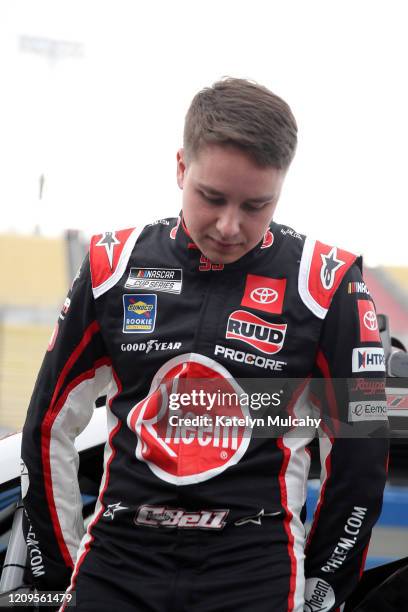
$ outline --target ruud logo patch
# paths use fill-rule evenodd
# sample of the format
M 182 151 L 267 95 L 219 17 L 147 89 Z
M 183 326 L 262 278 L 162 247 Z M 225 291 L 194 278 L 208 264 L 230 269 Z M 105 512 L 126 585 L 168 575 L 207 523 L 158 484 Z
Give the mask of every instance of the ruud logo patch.
M 270 323 L 251 313 L 241 310 L 236 310 L 229 317 L 227 327 L 226 338 L 240 340 L 256 348 L 264 353 L 271 354 L 278 353 L 282 348 L 286 334 L 287 324 L 276 324 Z
M 131 268 L 125 287 L 129 289 L 139 289 L 146 290 L 146 289 L 176 294 L 180 294 L 182 289 L 182 269 L 145 268 Z

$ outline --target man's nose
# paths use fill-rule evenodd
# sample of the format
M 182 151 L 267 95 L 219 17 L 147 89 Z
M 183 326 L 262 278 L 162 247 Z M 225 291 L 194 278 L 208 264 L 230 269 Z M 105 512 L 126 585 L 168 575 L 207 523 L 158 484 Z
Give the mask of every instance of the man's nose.
M 238 235 L 240 231 L 240 215 L 236 208 L 228 205 L 219 210 L 216 226 L 217 231 L 220 237 L 226 238 L 232 238 Z

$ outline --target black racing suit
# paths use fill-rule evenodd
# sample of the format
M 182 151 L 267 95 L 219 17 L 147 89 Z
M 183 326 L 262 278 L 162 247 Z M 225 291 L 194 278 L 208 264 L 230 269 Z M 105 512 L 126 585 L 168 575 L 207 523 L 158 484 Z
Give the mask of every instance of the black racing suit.
M 373 305 L 354 255 L 300 235 L 290 228 L 273 223 L 260 244 L 234 264 L 213 264 L 200 253 L 180 219 L 164 219 L 143 228 L 104 233 L 92 239 L 89 253 L 67 296 L 35 387 L 23 433 L 22 456 L 30 476 L 23 489 L 28 546 L 39 588 L 65 589 L 71 579 L 79 610 L 111 611 L 116 603 L 127 611 L 250 612 L 281 612 L 337 609 L 355 586 L 363 567 L 372 528 L 380 513 L 387 461 L 384 361 Z M 77 480 L 78 458 L 72 441 L 91 419 L 95 398 L 107 393 L 108 440 L 105 447 L 104 471 L 95 512 L 85 535 Z M 308 419 L 315 415 L 327 417 L 319 429 L 322 472 L 320 497 L 307 543 L 303 522 L 310 454 L 307 445 L 317 431 Z M 195 387 L 213 391 L 217 388 L 241 398 L 224 408 L 220 399 L 181 402 L 180 393 Z M 259 415 L 303 420 L 281 421 L 281 427 L 252 427 L 245 419 Z M 242 400 L 261 388 L 273 397 L 264 412 Z M 359 438 L 338 434 L 341 421 L 349 433 L 365 423 L 377 425 L 376 434 Z

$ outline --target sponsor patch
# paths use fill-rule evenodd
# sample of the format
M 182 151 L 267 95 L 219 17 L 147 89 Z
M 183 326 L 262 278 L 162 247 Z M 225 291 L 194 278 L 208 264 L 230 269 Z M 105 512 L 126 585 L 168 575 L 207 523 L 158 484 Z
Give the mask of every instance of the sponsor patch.
M 241 306 L 247 307 L 267 312 L 273 314 L 282 314 L 283 302 L 286 285 L 286 279 L 275 279 L 257 275 L 247 274 L 244 296 L 241 302 Z
M 243 391 L 223 366 L 210 358 L 194 353 L 189 353 L 174 357 L 163 364 L 154 377 L 148 394 L 131 409 L 127 418 L 127 425 L 135 435 L 136 444 L 135 453 L 138 460 L 145 462 L 148 468 L 160 479 L 175 485 L 184 485 L 206 481 L 218 475 L 241 460 L 249 445 L 251 432 L 250 427 L 226 423 L 219 425 L 213 419 L 209 426 L 190 426 L 180 423 L 178 412 L 170 408 L 172 394 L 187 392 L 191 398 L 193 392 L 208 391 L 212 389 L 225 393 L 241 396 Z M 248 405 L 235 402 L 228 407 L 228 416 L 244 418 L 249 417 Z M 206 405 L 192 406 L 191 402 L 186 409 L 195 411 L 182 413 L 186 418 L 200 416 L 207 413 Z M 213 413 L 224 412 L 224 407 L 217 400 L 212 407 Z
M 105 512 L 103 513 L 103 517 L 108 518 L 113 521 L 115 517 L 116 512 L 129 509 L 130 508 L 121 505 L 121 502 L 116 502 L 118 503 L 109 504 L 106 508 Z
M 162 351 L 179 350 L 183 344 L 180 342 L 162 342 L 153 339 L 146 342 L 134 343 L 121 343 L 121 351 L 126 352 L 142 352 L 146 354 L 157 351 Z
M 282 371 L 285 366 L 287 366 L 287 362 L 268 358 L 261 355 L 257 355 L 234 349 L 225 347 L 217 344 L 214 349 L 214 355 L 240 363 L 244 363 L 253 366 L 274 371 Z
M 292 228 L 287 227 L 285 228 L 281 228 L 281 232 L 284 236 L 288 235 L 299 240 L 303 240 L 303 236 L 292 229 Z
M 387 401 L 374 401 L 369 402 L 367 401 L 359 401 L 349 402 L 348 421 L 353 422 L 373 420 L 387 420 Z
M 167 226 L 171 225 L 167 219 L 160 219 L 148 224 L 147 223 L 147 227 L 151 227 L 159 224 Z
M 378 329 L 378 324 L 373 302 L 369 300 L 357 300 L 359 317 L 360 333 L 360 342 L 380 342 L 379 330 Z
M 369 295 L 369 293 L 368 289 L 366 285 L 363 281 L 358 281 L 360 282 L 349 282 L 348 285 L 348 293 L 351 294 L 358 294 L 360 293 Z
M 157 311 L 157 296 L 154 294 L 139 294 L 135 295 L 129 294 L 125 294 L 123 297 L 124 319 L 123 324 L 123 333 L 150 333 L 154 331 Z
M 336 275 L 337 270 L 345 264 L 345 261 L 343 261 L 337 257 L 337 248 L 333 247 L 328 254 L 320 254 L 322 263 L 320 273 L 320 278 L 322 285 L 325 290 L 330 290 L 333 286 L 335 281 Z
M 134 519 L 134 523 L 141 526 L 186 529 L 211 529 L 220 530 L 227 524 L 225 520 L 230 510 L 208 510 L 190 511 L 180 508 L 170 508 L 166 506 L 152 506 L 144 505 L 139 508 Z
M 307 578 L 305 586 L 305 595 L 304 612 L 325 612 L 331 610 L 335 603 L 335 595 L 333 590 L 329 583 L 320 578 Z
M 279 352 L 282 348 L 286 334 L 287 324 L 280 324 L 270 323 L 251 313 L 241 310 L 236 310 L 229 317 L 227 325 L 226 338 L 240 340 L 267 354 L 274 354 Z
M 147 268 L 131 268 L 130 271 L 129 276 L 125 284 L 125 288 L 132 289 L 152 290 L 176 294 L 180 294 L 182 289 L 182 269 Z
M 350 380 L 350 392 L 353 393 L 361 392 L 362 396 L 373 396 L 377 394 L 381 394 L 381 395 L 385 393 L 385 380 L 381 378 L 382 379 L 364 378 L 355 378 Z
M 260 248 L 262 249 L 271 247 L 274 241 L 274 236 L 272 232 L 271 232 L 269 228 L 265 233 L 264 235 L 263 242 Z
M 355 373 L 371 371 L 376 371 L 378 372 L 385 371 L 385 361 L 384 350 L 381 348 L 370 348 L 354 348 L 352 355 L 352 371 Z
M 66 298 L 62 307 L 59 317 L 60 320 L 64 320 L 67 314 L 70 307 L 71 301 L 69 297 L 66 297 Z
M 113 264 L 114 250 L 117 245 L 120 245 L 120 241 L 117 239 L 115 231 L 110 231 L 108 232 L 104 232 L 101 237 L 99 241 L 94 245 L 97 247 L 101 247 L 105 248 L 107 257 L 109 262 L 110 268 L 113 269 Z

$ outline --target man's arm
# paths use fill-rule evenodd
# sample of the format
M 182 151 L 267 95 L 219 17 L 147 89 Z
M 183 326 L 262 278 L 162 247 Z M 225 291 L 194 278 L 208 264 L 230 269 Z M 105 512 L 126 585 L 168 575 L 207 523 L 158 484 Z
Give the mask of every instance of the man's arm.
M 77 475 L 79 460 L 74 444 L 75 437 L 85 428 L 92 416 L 95 400 L 109 382 L 111 377 L 110 361 L 107 355 L 96 318 L 90 278 L 89 261 L 87 256 L 63 306 L 36 382 L 23 431 L 22 446 L 22 460 L 27 468 L 23 472 L 29 475 L 22 478 L 22 494 L 25 511 L 24 529 L 28 547 L 28 559 L 36 585 L 39 589 L 64 590 L 68 585 L 80 540 L 83 534 L 82 505 Z
M 324 323 L 314 375 L 323 379 L 321 384 L 313 381 L 311 399 L 325 417 L 326 424 L 319 438 L 322 471 L 320 496 L 306 547 L 305 573 L 306 581 L 305 610 L 330 610 L 344 602 L 355 587 L 363 570 L 372 528 L 377 520 L 381 510 L 388 454 L 388 427 L 386 411 L 384 359 L 371 297 L 366 293 L 359 269 L 355 264 L 346 275 L 335 294 Z

